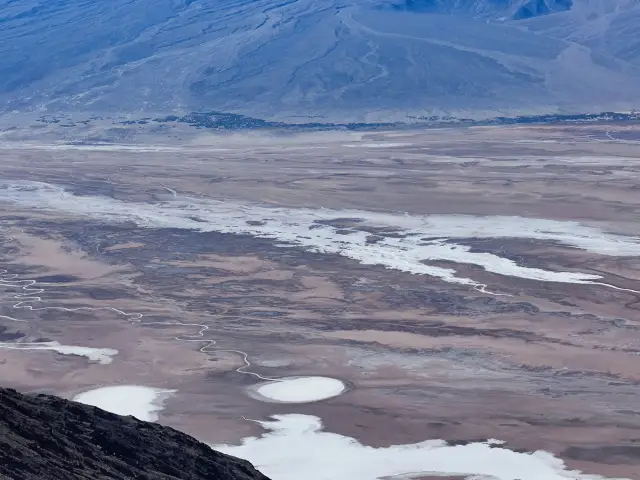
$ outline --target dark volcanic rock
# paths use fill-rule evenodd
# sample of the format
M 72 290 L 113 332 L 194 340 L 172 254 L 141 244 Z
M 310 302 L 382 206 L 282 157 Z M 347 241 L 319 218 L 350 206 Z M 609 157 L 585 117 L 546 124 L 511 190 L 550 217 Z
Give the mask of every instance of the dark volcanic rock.
M 48 395 L 29 396 L 9 389 L 0 389 L 0 479 L 23 480 L 67 480 L 75 479 L 90 480 L 117 479 L 172 480 L 176 479 L 203 480 L 269 480 L 246 461 L 217 452 L 189 436 L 171 428 L 109 413 L 100 409 Z

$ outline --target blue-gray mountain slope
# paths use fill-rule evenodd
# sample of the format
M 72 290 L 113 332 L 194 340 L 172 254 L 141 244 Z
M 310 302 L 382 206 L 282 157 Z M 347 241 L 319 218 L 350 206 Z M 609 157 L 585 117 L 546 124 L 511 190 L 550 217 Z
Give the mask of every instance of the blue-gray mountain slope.
M 0 0 L 0 111 L 76 112 L 144 115 L 209 110 L 234 112 L 266 119 L 292 121 L 400 121 L 415 117 L 448 116 L 474 118 L 560 112 L 590 112 L 634 109 L 640 105 L 640 0 L 153 0 Z
M 516 20 L 535 17 L 552 13 L 570 10 L 573 5 L 573 0 L 405 0 L 392 5 L 392 8 L 417 12 L 465 14 L 475 16 L 510 18 Z

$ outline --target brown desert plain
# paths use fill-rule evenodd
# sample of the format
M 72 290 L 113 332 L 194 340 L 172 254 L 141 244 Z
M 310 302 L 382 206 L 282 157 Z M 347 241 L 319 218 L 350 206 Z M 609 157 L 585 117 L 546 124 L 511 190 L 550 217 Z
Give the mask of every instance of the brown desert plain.
M 640 478 L 640 126 L 632 124 L 570 124 L 357 132 L 261 133 L 214 133 L 177 126 L 170 134 L 126 131 L 126 142 L 54 141 L 52 132 L 4 130 L 0 144 L 0 383 L 24 392 L 52 393 L 72 399 L 105 386 L 146 386 L 165 392 L 149 418 L 178 429 L 212 445 L 225 445 L 276 480 L 295 478 L 361 480 L 378 478 L 527 480 Z M 395 469 L 353 473 L 337 459 L 329 474 L 305 475 L 304 454 L 274 466 L 239 445 L 248 437 L 262 438 L 271 417 L 321 419 L 323 431 L 352 439 L 392 458 L 396 447 L 440 438 L 472 460 L 474 445 L 512 452 L 516 473 L 503 475 L 459 462 L 455 470 L 399 456 Z M 314 402 L 311 382 L 298 400 L 268 398 L 259 388 L 287 378 L 326 377 L 340 381 L 343 388 Z M 517 470 L 518 458 L 551 457 L 557 477 Z M 365 456 L 360 463 L 377 464 Z

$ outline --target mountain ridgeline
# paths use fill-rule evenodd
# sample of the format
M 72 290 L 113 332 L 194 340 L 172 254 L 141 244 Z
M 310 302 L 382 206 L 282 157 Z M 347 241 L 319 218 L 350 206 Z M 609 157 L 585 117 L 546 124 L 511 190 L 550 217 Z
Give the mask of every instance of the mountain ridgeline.
M 153 480 L 269 480 L 246 461 L 217 452 L 189 436 L 171 428 L 109 413 L 103 410 L 47 395 L 24 395 L 13 390 L 0 388 L 0 480 L 108 480 L 126 479 Z
M 393 8 L 415 12 L 432 13 L 453 13 L 505 18 L 516 20 L 526 19 L 558 12 L 570 10 L 573 5 L 573 0 L 453 0 L 406 0 L 402 3 L 393 4 Z

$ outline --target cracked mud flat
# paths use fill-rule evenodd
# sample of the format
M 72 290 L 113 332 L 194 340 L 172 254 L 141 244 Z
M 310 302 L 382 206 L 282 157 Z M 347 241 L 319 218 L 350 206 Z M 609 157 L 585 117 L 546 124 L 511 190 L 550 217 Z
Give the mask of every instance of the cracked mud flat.
M 579 127 L 451 130 L 351 136 L 345 133 L 287 138 L 204 136 L 169 153 L 159 148 L 111 150 L 5 143 L 0 151 L 0 195 L 2 238 L 0 296 L 0 348 L 0 374 L 3 384 L 24 390 L 56 393 L 71 398 L 97 388 L 137 385 L 174 393 L 165 400 L 157 421 L 182 429 L 211 444 L 240 445 L 245 438 L 258 437 L 254 457 L 273 439 L 259 422 L 274 422 L 272 415 L 298 414 L 321 420 L 324 432 L 350 437 L 397 459 L 390 445 L 409 445 L 435 438 L 479 447 L 490 438 L 505 441 L 505 451 L 553 453 L 569 479 L 591 474 L 609 478 L 640 478 L 639 366 L 640 242 L 638 235 L 638 145 L 632 141 L 594 141 L 592 125 L 587 134 Z M 330 377 L 350 386 L 334 398 L 308 403 L 265 403 L 247 393 L 254 387 L 293 377 Z M 480 471 L 429 470 L 420 463 L 422 478 L 439 473 L 454 478 Z M 360 475 L 395 475 L 412 461 L 404 460 L 392 473 L 381 468 Z

